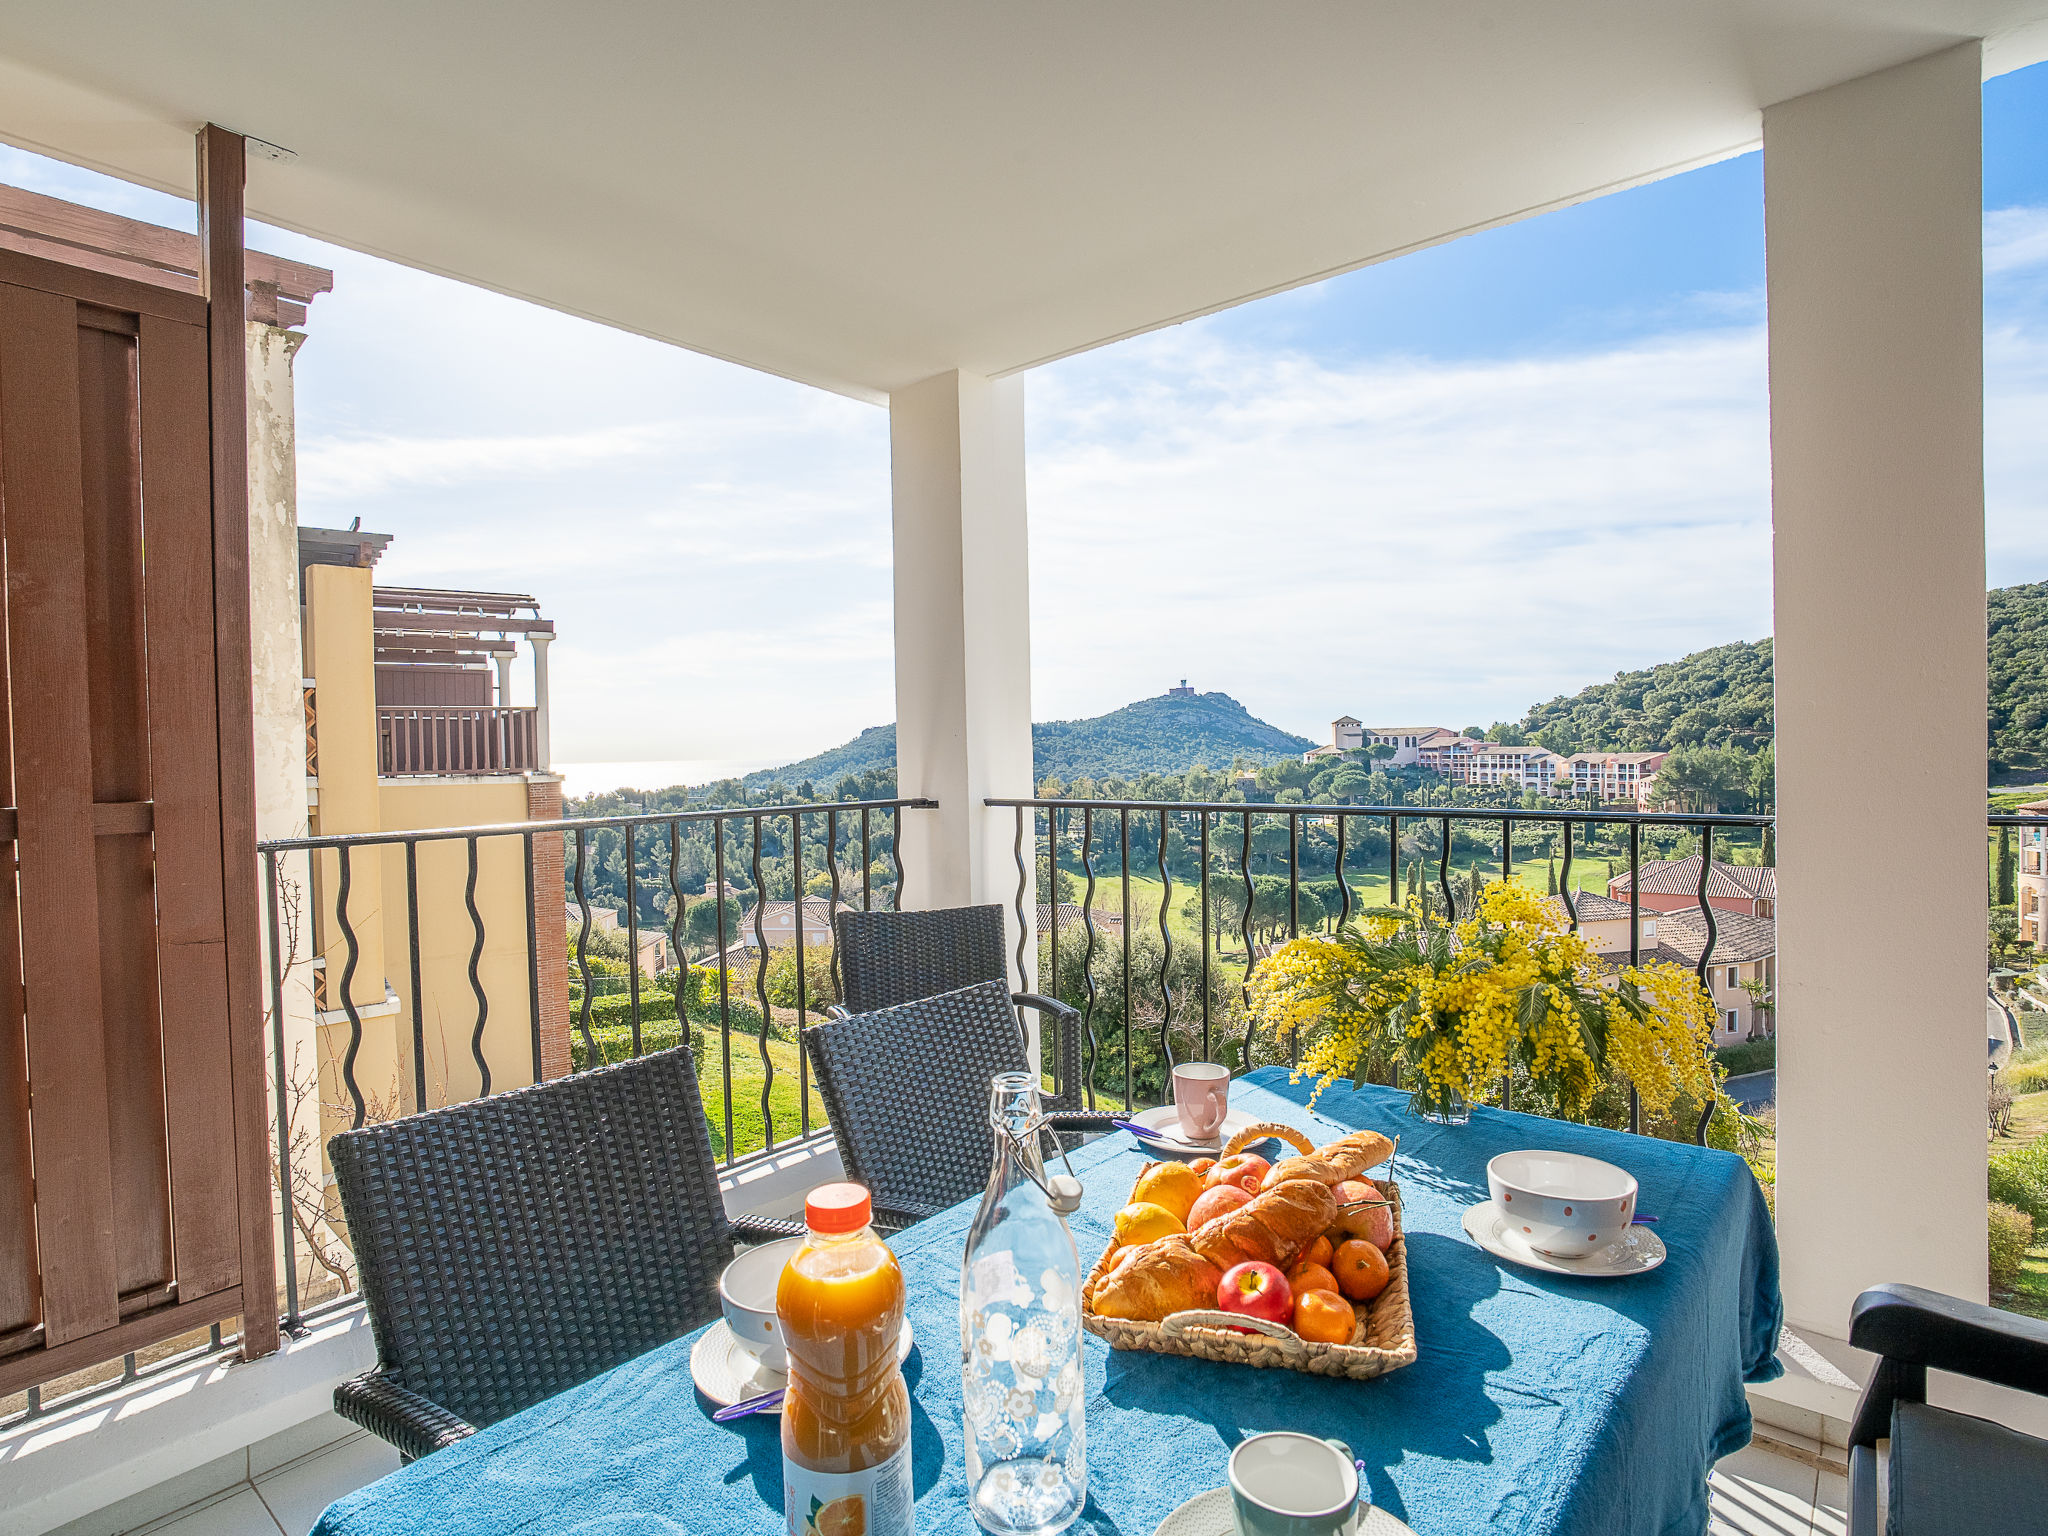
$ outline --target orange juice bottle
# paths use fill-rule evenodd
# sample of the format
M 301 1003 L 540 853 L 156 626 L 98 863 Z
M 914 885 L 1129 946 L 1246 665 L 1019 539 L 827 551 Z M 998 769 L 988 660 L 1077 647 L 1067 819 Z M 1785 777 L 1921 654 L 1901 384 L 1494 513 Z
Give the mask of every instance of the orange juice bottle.
M 872 1230 L 870 1193 L 859 1184 L 841 1183 L 815 1188 L 805 1200 L 806 1240 L 786 1265 L 777 1288 L 777 1314 L 788 1357 L 789 1381 L 781 1415 L 787 1536 L 908 1536 L 914 1527 L 909 1402 L 897 1351 L 904 1318 L 904 1282 L 895 1256 Z

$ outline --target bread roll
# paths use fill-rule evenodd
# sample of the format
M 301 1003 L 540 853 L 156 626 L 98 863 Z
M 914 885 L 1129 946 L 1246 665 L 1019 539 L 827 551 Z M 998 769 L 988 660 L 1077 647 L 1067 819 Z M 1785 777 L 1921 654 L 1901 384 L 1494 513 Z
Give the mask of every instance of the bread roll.
M 1329 1227 L 1339 1212 L 1331 1187 L 1318 1181 L 1297 1179 L 1269 1188 L 1236 1210 L 1207 1222 L 1186 1236 L 1196 1252 L 1222 1271 L 1242 1262 L 1257 1260 L 1286 1270 L 1309 1244 Z
M 1156 1322 L 1177 1311 L 1215 1308 L 1222 1271 L 1195 1251 L 1186 1234 L 1178 1234 L 1143 1245 L 1096 1285 L 1091 1309 L 1100 1316 L 1127 1320 Z
M 1262 1182 L 1262 1189 L 1269 1191 L 1288 1181 L 1307 1179 L 1330 1185 L 1359 1177 L 1363 1172 L 1384 1162 L 1394 1153 L 1394 1141 L 1375 1131 L 1361 1129 L 1306 1156 L 1286 1159 L 1272 1167 Z

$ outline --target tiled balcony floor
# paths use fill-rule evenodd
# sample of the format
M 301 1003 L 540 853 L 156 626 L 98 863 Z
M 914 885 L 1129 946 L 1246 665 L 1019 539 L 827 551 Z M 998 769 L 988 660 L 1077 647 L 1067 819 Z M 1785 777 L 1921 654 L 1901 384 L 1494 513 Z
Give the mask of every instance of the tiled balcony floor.
M 227 1492 L 202 1506 L 179 1512 L 141 1529 L 151 1536 L 305 1536 L 328 1502 L 396 1468 L 396 1454 L 371 1437 L 357 1435 Z M 1845 1536 L 1847 1483 L 1840 1475 L 1753 1445 L 1721 1462 L 1712 1477 L 1712 1536 Z

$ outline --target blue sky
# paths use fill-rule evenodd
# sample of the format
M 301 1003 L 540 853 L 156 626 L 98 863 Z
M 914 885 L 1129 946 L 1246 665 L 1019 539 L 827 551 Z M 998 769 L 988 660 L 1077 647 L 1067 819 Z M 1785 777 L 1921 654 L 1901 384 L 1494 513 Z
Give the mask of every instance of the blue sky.
M 1044 367 L 1027 384 L 1036 717 L 1092 715 L 1177 682 L 1231 692 L 1261 717 L 1319 739 L 1336 714 L 1457 726 L 1516 716 L 1535 699 L 1771 627 L 1761 164 L 1752 154 Z M 386 580 L 533 592 L 556 621 L 554 738 L 573 790 L 689 779 L 792 759 L 893 717 L 886 420 L 873 408 L 282 232 L 252 226 L 251 244 L 334 267 L 337 288 L 315 304 L 298 365 L 302 521 L 393 533 Z M 2048 579 L 2048 66 L 1995 80 L 1986 89 L 1988 535 L 1992 583 Z M 189 229 L 189 204 L 3 148 L 0 180 Z

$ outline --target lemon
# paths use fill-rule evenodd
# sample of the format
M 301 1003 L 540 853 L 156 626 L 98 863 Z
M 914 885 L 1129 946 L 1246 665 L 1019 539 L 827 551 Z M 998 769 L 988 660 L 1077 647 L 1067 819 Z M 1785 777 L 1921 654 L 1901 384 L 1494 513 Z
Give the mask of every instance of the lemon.
M 1193 1204 L 1204 1191 L 1204 1180 L 1189 1165 L 1177 1162 L 1160 1162 L 1148 1166 L 1139 1177 L 1132 1193 L 1132 1201 L 1147 1203 L 1163 1208 L 1184 1225 Z
M 1115 1233 L 1119 1246 L 1135 1246 L 1185 1231 L 1184 1224 L 1172 1211 L 1156 1204 L 1139 1201 L 1128 1205 L 1119 1212 L 1115 1221 Z

